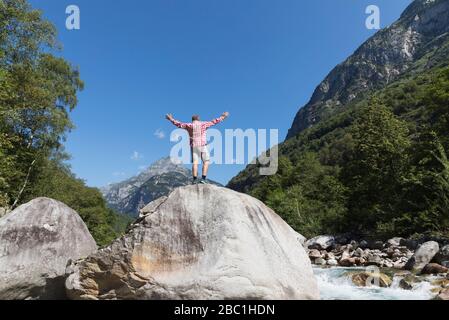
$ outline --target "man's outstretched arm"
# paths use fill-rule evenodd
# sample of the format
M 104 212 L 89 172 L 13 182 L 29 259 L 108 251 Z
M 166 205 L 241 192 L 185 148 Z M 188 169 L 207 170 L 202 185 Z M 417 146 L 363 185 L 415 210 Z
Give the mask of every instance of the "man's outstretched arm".
M 229 112 L 224 112 L 220 117 L 213 120 L 205 123 L 206 127 L 207 128 L 211 127 L 223 121 L 227 118 L 229 117 Z
M 179 128 L 183 129 L 187 129 L 190 125 L 190 123 L 184 123 L 179 121 L 175 119 L 174 118 L 172 114 L 167 114 L 166 117 L 166 119 L 170 121 L 170 122 Z

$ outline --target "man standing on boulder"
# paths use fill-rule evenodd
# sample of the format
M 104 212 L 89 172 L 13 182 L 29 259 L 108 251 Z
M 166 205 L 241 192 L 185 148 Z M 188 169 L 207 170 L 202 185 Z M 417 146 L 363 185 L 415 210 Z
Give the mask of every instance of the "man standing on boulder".
M 199 115 L 192 115 L 192 123 L 183 123 L 174 119 L 172 114 L 167 114 L 166 118 L 176 126 L 179 128 L 187 130 L 189 134 L 190 139 L 192 168 L 193 178 L 193 184 L 198 183 L 198 170 L 199 160 L 201 159 L 203 163 L 201 184 L 206 184 L 210 160 L 210 156 L 207 144 L 206 135 L 207 129 L 225 120 L 229 116 L 229 112 L 224 112 L 220 117 L 210 121 L 200 121 Z

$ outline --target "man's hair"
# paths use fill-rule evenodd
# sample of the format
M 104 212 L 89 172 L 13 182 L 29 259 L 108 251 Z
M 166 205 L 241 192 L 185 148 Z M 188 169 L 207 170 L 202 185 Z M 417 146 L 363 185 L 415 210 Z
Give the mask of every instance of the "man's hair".
M 200 121 L 200 116 L 198 115 L 193 115 L 192 117 L 192 121 Z

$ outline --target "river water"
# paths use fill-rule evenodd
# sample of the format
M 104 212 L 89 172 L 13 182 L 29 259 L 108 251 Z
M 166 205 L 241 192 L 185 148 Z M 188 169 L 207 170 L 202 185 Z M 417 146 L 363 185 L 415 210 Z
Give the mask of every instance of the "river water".
M 404 290 L 399 287 L 399 282 L 401 278 L 398 276 L 394 276 L 392 285 L 388 288 L 373 287 L 358 287 L 353 284 L 350 278 L 346 273 L 349 271 L 363 271 L 363 268 L 346 268 L 338 267 L 326 268 L 314 267 L 314 272 L 316 276 L 322 299 L 325 300 L 428 300 L 434 298 L 435 294 L 431 292 L 432 287 L 431 282 L 436 277 L 428 277 L 426 281 L 423 281 L 414 285 L 412 290 Z

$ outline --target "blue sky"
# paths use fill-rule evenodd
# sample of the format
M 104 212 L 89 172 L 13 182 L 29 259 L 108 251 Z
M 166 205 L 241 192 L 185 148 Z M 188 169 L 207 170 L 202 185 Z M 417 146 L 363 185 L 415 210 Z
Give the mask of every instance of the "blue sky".
M 113 0 L 31 0 L 32 6 L 43 10 L 45 16 L 56 25 L 63 48 L 60 54 L 79 68 L 86 87 L 79 95 L 80 103 L 71 115 L 77 128 L 67 136 L 66 149 L 72 156 L 70 163 L 74 172 L 92 186 L 102 186 L 137 174 L 141 168 L 170 153 L 171 145 L 168 136 L 173 128 L 163 117 L 168 111 L 181 120 L 188 120 L 192 114 L 200 114 L 204 120 L 215 117 L 228 110 L 232 116 L 218 129 L 253 128 L 279 129 L 280 139 L 284 138 L 298 109 L 306 103 L 317 85 L 335 65 L 341 62 L 376 31 L 365 28 L 365 8 L 373 3 L 381 9 L 381 27 L 387 26 L 396 20 L 411 0 L 284 0 L 280 1 L 270 0 Z M 225 183 L 245 167 L 240 165 L 218 165 L 211 168 L 210 178 Z M 66 7 L 72 4 L 78 5 L 81 11 L 81 29 L 69 31 L 65 27 Z M 158 137 L 155 132 L 165 132 L 165 138 Z

